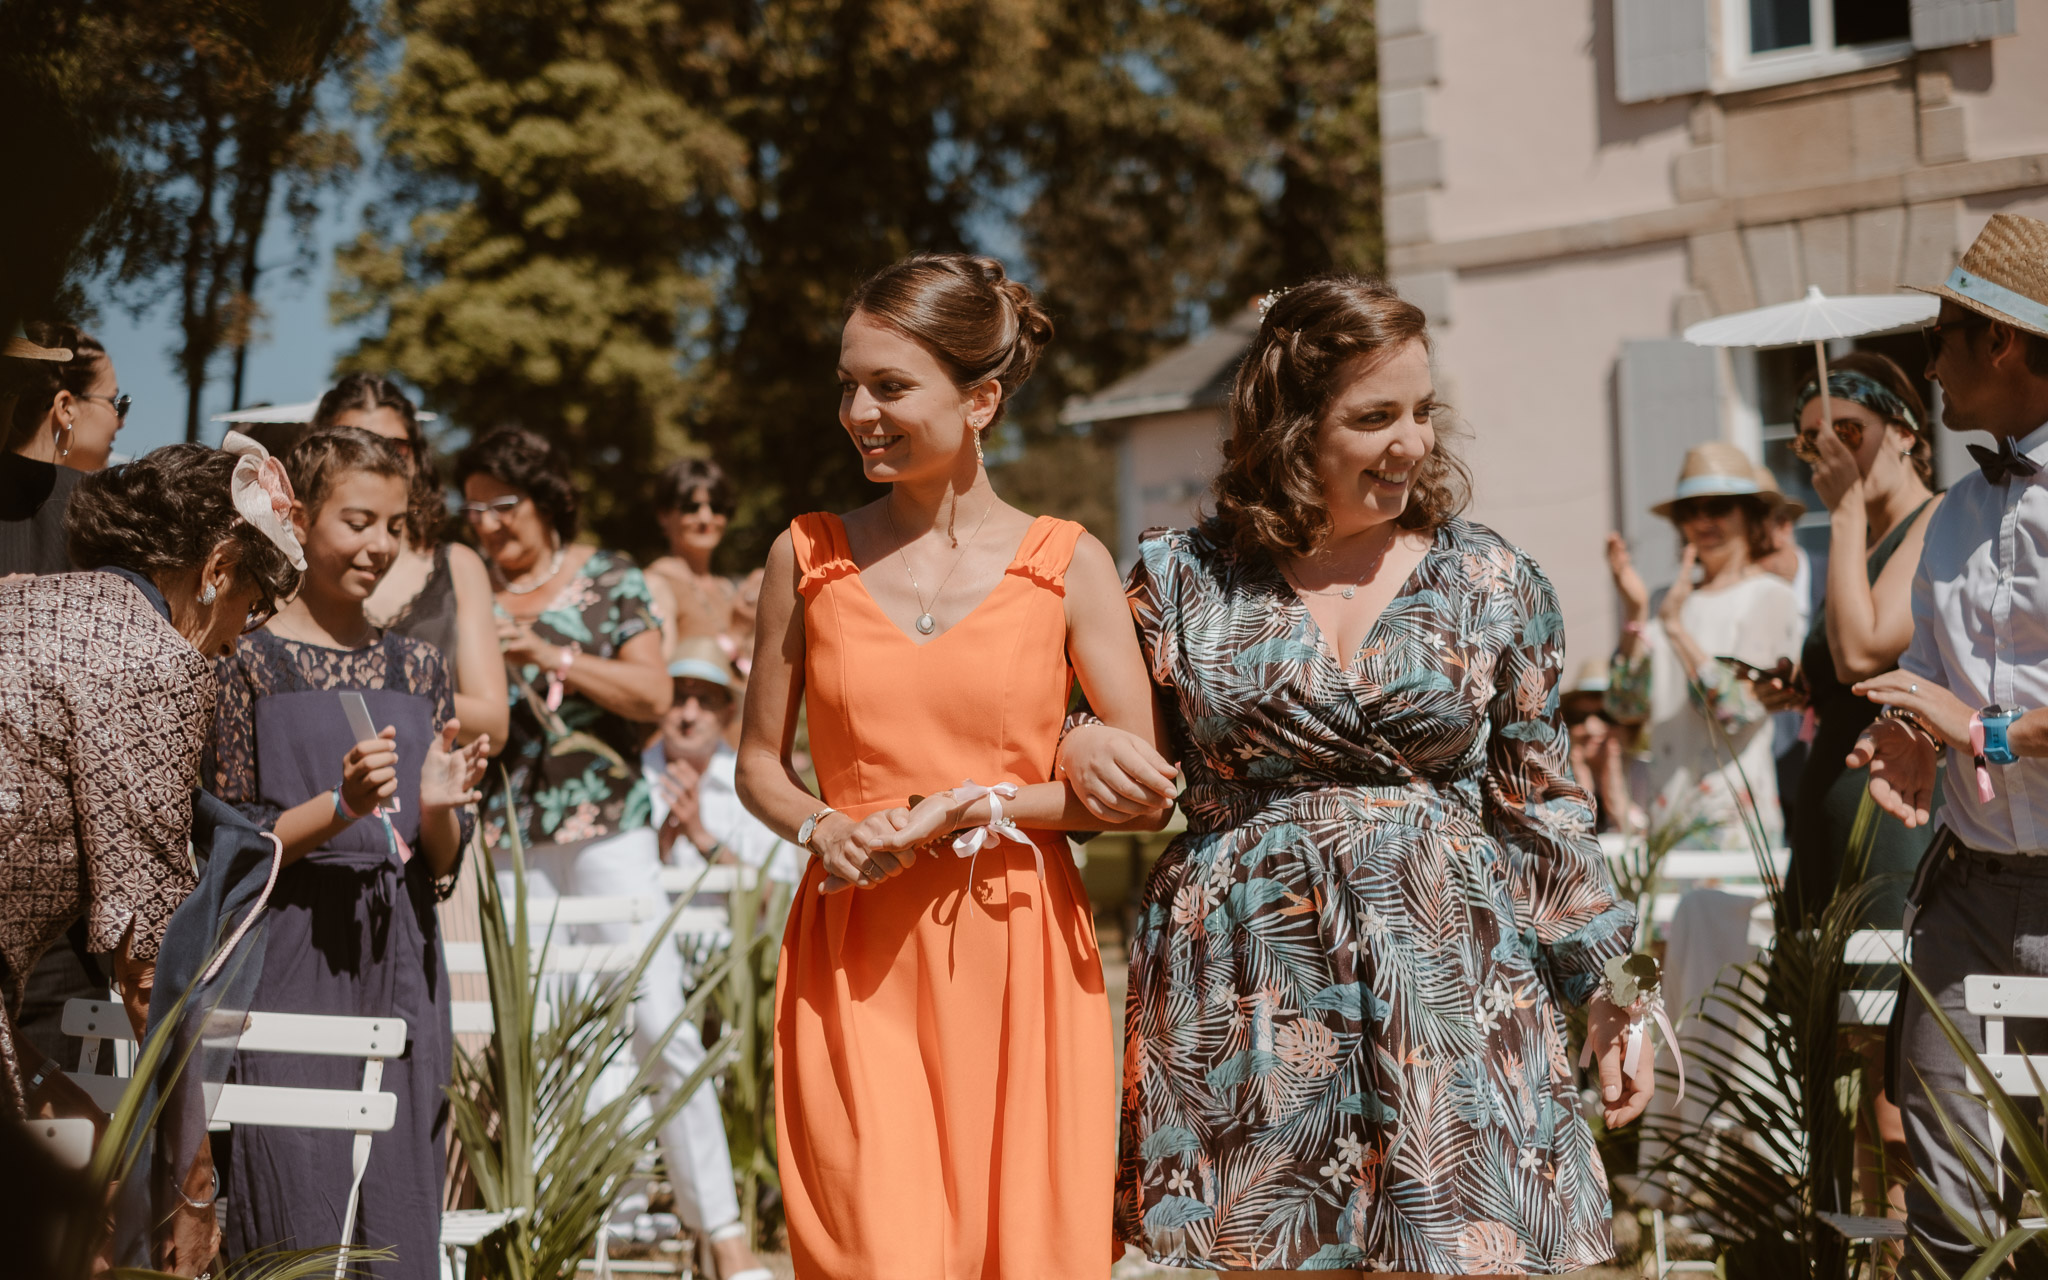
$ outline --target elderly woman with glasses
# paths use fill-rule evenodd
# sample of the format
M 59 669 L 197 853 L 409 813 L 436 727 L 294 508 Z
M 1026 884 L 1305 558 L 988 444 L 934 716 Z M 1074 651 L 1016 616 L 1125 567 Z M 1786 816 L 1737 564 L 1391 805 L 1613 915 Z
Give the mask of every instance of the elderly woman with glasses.
M 0 585 L 0 792 L 0 926 L 0 1116 L 98 1115 L 90 1099 L 63 1075 L 64 1065 L 18 1033 L 26 982 L 41 957 L 81 921 L 89 951 L 108 958 L 135 1033 L 144 1031 L 157 953 L 172 914 L 197 884 L 188 849 L 202 754 L 212 726 L 217 684 L 212 663 L 296 589 L 304 558 L 287 524 L 292 498 L 281 472 L 253 443 L 229 436 L 236 453 L 178 444 L 84 479 L 72 495 L 66 517 L 70 558 L 92 571 L 19 578 Z M 186 1275 L 211 1258 L 211 1209 L 201 1204 L 206 1230 L 182 1238 L 196 1250 L 169 1260 Z M 187 1193 L 204 1201 L 211 1170 L 207 1165 Z
M 537 901 L 536 918 L 548 918 L 547 898 L 559 895 L 634 897 L 665 910 L 650 780 L 642 768 L 641 753 L 675 698 L 653 597 L 642 571 L 621 553 L 569 543 L 577 531 L 578 496 L 561 455 L 546 439 L 526 429 L 503 428 L 467 447 L 455 463 L 466 515 L 496 580 L 500 646 L 512 680 L 514 702 L 506 751 L 509 785 L 486 795 L 486 840 L 505 855 L 507 829 L 516 829 L 525 849 L 528 894 Z M 707 1093 L 692 1099 L 664 1125 L 659 1137 L 684 1221 L 712 1240 L 724 1260 L 744 1262 L 744 1241 L 729 1163 L 707 1171 L 702 1132 L 717 1125 L 715 1100 Z M 703 1056 L 687 1035 L 662 1036 L 683 1011 L 682 955 L 667 946 L 656 948 L 634 1002 L 634 1052 L 641 1061 L 657 1057 L 656 1093 L 666 1096 L 689 1076 Z M 641 943 L 627 926 L 579 926 L 570 942 Z
M 1651 832 L 1675 836 L 1678 848 L 1747 849 L 1757 832 L 1773 847 L 1782 842 L 1783 820 L 1776 786 L 1770 716 L 1740 676 L 1744 663 L 1765 669 L 1788 668 L 1805 632 L 1805 608 L 1790 584 L 1758 563 L 1771 550 L 1770 514 L 1783 500 L 1771 479 L 1733 445 L 1713 441 L 1687 453 L 1675 497 L 1650 508 L 1675 524 L 1683 545 L 1676 579 L 1652 612 L 1652 599 L 1619 534 L 1608 535 L 1609 570 L 1626 607 L 1606 702 L 1618 723 L 1649 725 Z

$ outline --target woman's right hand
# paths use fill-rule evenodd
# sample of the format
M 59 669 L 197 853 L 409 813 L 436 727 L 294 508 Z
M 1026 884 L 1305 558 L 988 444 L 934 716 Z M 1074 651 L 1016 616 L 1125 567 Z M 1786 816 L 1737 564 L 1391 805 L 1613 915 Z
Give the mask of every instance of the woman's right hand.
M 886 831 L 895 830 L 888 816 L 897 812 L 907 818 L 908 810 L 893 810 L 858 821 L 836 812 L 826 815 L 813 833 L 811 846 L 825 867 L 827 875 L 820 889 L 821 893 L 834 893 L 858 885 L 864 887 L 906 867 L 897 860 L 911 855 L 876 851 L 872 844 Z
M 1626 543 L 1619 533 L 1609 532 L 1606 541 L 1606 557 L 1615 588 L 1626 604 L 1628 619 L 1639 622 L 1647 619 L 1649 611 L 1649 590 L 1634 565 Z
M 396 793 L 398 754 L 395 743 L 396 727 L 386 725 L 375 739 L 358 743 L 345 755 L 343 763 L 342 799 L 349 812 L 365 816 Z
M 1170 810 L 1175 802 L 1177 769 L 1141 737 L 1106 724 L 1084 724 L 1071 730 L 1059 747 L 1056 776 L 1064 779 L 1089 814 L 1107 823 L 1122 824 Z

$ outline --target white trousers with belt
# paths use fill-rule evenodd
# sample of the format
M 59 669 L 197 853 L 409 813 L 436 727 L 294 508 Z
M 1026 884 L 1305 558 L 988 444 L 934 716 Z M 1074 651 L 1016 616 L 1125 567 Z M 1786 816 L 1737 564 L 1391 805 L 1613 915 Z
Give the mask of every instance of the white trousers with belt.
M 526 861 L 530 919 L 547 919 L 546 899 L 557 896 L 633 897 L 658 905 L 663 914 L 670 904 L 662 889 L 656 832 L 649 827 L 575 844 L 539 846 L 528 851 Z M 660 1131 L 659 1140 L 676 1197 L 678 1214 L 694 1231 L 710 1232 L 740 1220 L 728 1146 L 714 1086 L 707 1081 Z M 634 1004 L 633 1049 L 637 1060 L 644 1063 L 651 1052 L 659 1052 L 662 1067 L 655 1079 L 657 1099 L 665 1098 L 703 1062 L 705 1053 L 698 1027 L 685 1022 L 664 1046 L 654 1042 L 685 1008 L 682 956 L 672 940 L 658 949 L 647 968 Z M 562 926 L 555 940 L 582 943 L 644 943 L 648 926 L 620 925 Z M 501 856 L 496 861 L 509 902 L 509 858 Z

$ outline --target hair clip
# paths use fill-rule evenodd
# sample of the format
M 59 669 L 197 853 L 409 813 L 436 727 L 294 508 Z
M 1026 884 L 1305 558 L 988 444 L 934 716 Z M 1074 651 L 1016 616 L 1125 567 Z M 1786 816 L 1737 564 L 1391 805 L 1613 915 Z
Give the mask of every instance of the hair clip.
M 1261 296 L 1256 302 L 1262 322 L 1275 304 L 1291 290 L 1291 286 L 1272 290 Z

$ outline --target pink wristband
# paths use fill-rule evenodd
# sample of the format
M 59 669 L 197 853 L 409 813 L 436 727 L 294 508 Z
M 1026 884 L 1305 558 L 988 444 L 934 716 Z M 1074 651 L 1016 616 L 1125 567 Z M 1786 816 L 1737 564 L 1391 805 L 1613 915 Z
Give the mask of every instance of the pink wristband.
M 564 694 L 566 678 L 573 663 L 580 654 L 580 647 L 573 642 L 560 648 L 560 657 L 554 669 L 549 675 L 549 686 L 545 704 L 550 712 L 558 710 Z

